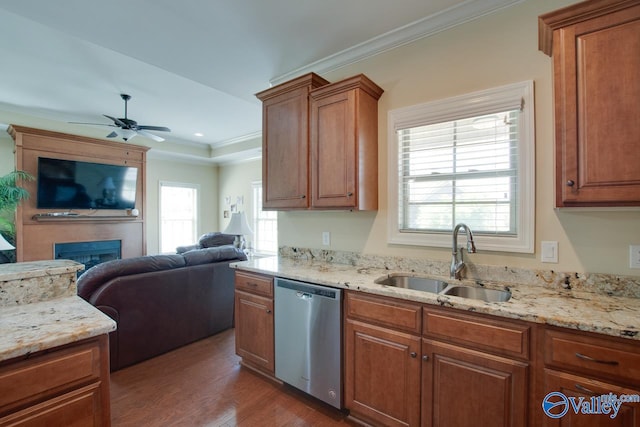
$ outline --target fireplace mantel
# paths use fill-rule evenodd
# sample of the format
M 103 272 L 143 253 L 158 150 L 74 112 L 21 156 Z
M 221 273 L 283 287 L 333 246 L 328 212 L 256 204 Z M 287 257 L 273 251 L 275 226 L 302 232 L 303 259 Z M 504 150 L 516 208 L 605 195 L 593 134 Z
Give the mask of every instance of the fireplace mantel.
M 30 128 L 11 124 L 7 131 L 12 137 L 15 143 L 15 161 L 16 169 L 26 171 L 36 178 L 38 157 L 42 157 L 131 166 L 138 168 L 135 210 L 136 215 L 124 210 L 105 210 L 73 209 L 74 215 L 64 216 L 50 216 L 51 209 L 37 209 L 37 184 L 34 180 L 22 183 L 32 196 L 19 206 L 16 216 L 16 257 L 18 262 L 54 259 L 54 244 L 59 243 L 86 242 L 104 240 L 121 240 L 121 257 L 126 258 L 144 255 L 146 251 L 145 222 L 146 208 L 146 157 L 147 147 Z

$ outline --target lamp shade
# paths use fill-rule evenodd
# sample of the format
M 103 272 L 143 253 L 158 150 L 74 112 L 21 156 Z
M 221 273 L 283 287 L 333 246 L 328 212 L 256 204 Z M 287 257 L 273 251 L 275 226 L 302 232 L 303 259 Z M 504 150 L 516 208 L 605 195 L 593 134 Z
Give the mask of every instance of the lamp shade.
M 230 220 L 229 224 L 224 231 L 225 234 L 240 235 L 247 235 L 253 233 L 248 223 L 247 218 L 245 212 L 238 213 L 233 213 Z
M 12 250 L 16 248 L 12 245 L 0 234 L 0 250 Z

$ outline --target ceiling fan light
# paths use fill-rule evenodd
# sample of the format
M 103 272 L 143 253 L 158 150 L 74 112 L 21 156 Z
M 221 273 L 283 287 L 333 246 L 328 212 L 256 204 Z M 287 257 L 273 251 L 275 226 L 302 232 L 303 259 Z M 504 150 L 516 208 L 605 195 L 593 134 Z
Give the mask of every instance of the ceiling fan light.
M 135 137 L 138 134 L 134 131 L 129 129 L 121 129 L 119 132 L 117 131 L 125 142 Z

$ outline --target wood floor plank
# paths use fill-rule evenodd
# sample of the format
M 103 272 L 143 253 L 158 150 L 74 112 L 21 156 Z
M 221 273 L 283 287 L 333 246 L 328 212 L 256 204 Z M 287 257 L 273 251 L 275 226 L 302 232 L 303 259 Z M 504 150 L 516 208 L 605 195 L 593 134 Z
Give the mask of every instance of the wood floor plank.
M 357 425 L 346 419 L 345 414 L 288 386 L 275 383 L 239 365 L 240 360 L 234 353 L 234 329 L 216 335 L 111 374 L 111 400 L 112 422 L 113 427 L 163 426 L 211 426 L 222 427 L 287 426 L 298 427 L 315 426 L 319 427 Z

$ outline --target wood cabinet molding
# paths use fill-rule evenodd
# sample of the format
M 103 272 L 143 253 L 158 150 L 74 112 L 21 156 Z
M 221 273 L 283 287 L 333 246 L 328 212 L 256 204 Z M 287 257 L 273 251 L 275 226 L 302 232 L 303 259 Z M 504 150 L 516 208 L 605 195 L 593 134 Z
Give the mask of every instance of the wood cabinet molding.
M 553 34 L 554 30 L 569 26 L 587 20 L 615 12 L 632 6 L 637 5 L 637 0 L 592 0 L 579 3 L 538 16 L 539 40 L 539 50 L 551 57 L 553 53 Z

